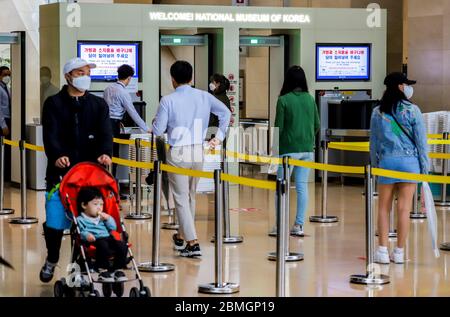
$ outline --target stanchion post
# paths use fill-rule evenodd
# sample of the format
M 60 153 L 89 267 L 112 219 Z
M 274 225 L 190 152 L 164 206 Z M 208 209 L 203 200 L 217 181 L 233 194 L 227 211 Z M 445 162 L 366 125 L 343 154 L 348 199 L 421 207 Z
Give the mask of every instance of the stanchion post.
M 441 200 L 436 202 L 435 201 L 435 205 L 441 207 L 450 207 L 450 202 L 447 201 L 447 184 L 442 184 L 442 187 Z M 443 172 L 443 176 L 448 176 L 448 163 L 447 161 L 444 157 L 442 160 Z M 443 136 L 443 140 L 448 141 L 449 139 L 449 132 L 444 132 Z M 444 154 L 448 154 L 448 145 L 444 144 L 443 147 L 444 151 L 443 149 Z
M 322 172 L 322 178 L 321 182 L 322 186 L 321 214 L 320 216 L 310 216 L 310 222 L 317 223 L 334 223 L 338 222 L 338 217 L 334 216 L 328 216 L 327 206 L 328 194 L 328 171 L 324 170 Z M 321 147 L 322 145 L 323 163 L 328 165 L 328 156 L 329 152 L 328 145 L 328 141 L 322 141 Z
M 426 219 L 427 217 L 426 213 L 419 211 L 419 199 L 418 186 L 417 184 L 413 200 L 413 210 L 410 214 L 410 218 L 413 219 Z
M 215 282 L 210 284 L 200 285 L 198 289 L 199 293 L 212 294 L 230 294 L 239 292 L 240 287 L 239 284 L 224 282 L 223 273 L 223 215 L 222 211 L 223 203 L 223 188 L 222 190 L 223 183 L 221 179 L 221 170 L 219 169 L 214 171 L 215 197 L 215 237 L 217 237 L 215 240 Z
M 0 136 L 0 216 L 13 214 L 14 213 L 14 209 L 8 208 L 4 208 L 4 167 L 5 151 L 4 136 Z
M 362 275 L 352 275 L 350 278 L 350 282 L 355 284 L 372 285 L 382 285 L 390 282 L 389 277 L 381 274 L 380 273 L 378 265 L 374 263 L 374 229 L 373 206 L 373 186 L 371 170 L 371 166 L 367 165 L 365 173 L 365 200 L 366 222 L 366 274 Z
M 289 157 L 283 157 L 283 180 L 286 188 L 286 192 L 283 196 L 284 201 L 283 203 L 284 207 L 283 210 L 285 215 L 284 220 L 286 220 L 280 224 L 285 227 L 284 228 L 283 232 L 285 236 L 286 244 L 285 260 L 288 262 L 296 262 L 304 260 L 304 254 L 300 253 L 290 252 L 289 240 L 290 236 L 289 224 L 290 218 L 290 202 L 289 200 L 290 182 Z M 272 252 L 268 254 L 268 260 L 273 261 L 277 261 L 278 256 L 278 252 Z M 277 218 L 277 229 L 279 232 L 279 222 Z
M 135 176 L 136 174 L 135 185 L 135 213 L 128 214 L 125 218 L 131 220 L 147 220 L 152 218 L 152 215 L 148 213 L 142 213 L 142 172 L 141 168 L 137 167 L 135 169 L 136 171 Z M 136 162 L 142 162 L 142 154 L 141 149 L 142 145 L 141 144 L 142 140 L 140 138 L 136 138 L 135 140 Z
M 20 159 L 20 174 L 21 182 L 20 186 L 21 202 L 21 218 L 14 218 L 10 220 L 10 224 L 19 224 L 23 225 L 34 224 L 38 222 L 38 218 L 28 217 L 27 210 L 27 202 L 26 193 L 27 189 L 26 178 L 26 156 L 25 141 L 21 140 L 19 143 Z
M 230 197 L 229 192 L 229 183 L 223 180 L 223 208 L 224 228 L 224 232 L 223 243 L 228 244 L 233 244 L 242 243 L 244 239 L 242 236 L 231 236 L 231 225 L 230 214 L 229 201 Z M 226 152 L 225 143 L 223 143 L 222 155 L 223 173 L 228 174 L 228 168 Z M 215 237 L 211 238 L 211 242 L 215 242 Z
M 277 205 L 277 232 L 276 273 L 276 297 L 285 297 L 286 261 L 286 257 L 282 255 L 288 251 L 287 247 L 286 230 L 286 226 L 284 225 L 287 221 L 286 220 L 286 211 L 285 213 L 286 201 L 285 196 L 287 191 L 286 187 L 286 183 L 284 179 L 278 179 L 277 182 L 276 192 L 277 202 L 276 207 Z
M 145 272 L 164 272 L 173 271 L 176 267 L 172 264 L 164 263 L 160 263 L 160 229 L 161 199 L 160 201 L 161 193 L 161 174 L 160 161 L 154 161 L 154 176 L 153 207 L 153 225 L 152 258 L 152 262 L 143 263 L 138 266 L 139 270 Z

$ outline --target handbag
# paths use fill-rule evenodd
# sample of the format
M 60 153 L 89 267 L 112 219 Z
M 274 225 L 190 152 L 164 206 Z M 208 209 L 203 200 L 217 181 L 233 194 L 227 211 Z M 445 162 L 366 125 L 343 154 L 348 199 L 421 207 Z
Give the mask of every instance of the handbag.
M 149 185 L 153 185 L 154 183 L 154 170 L 151 170 L 145 179 L 146 183 Z M 155 141 L 154 139 L 154 135 L 155 134 L 151 133 L 151 150 L 150 148 L 151 154 L 151 162 L 153 162 L 155 161 L 154 152 L 154 145 Z

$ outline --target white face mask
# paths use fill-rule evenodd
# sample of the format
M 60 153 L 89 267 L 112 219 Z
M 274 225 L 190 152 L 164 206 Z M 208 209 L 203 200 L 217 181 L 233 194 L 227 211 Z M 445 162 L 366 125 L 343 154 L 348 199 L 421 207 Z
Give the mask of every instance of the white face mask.
M 216 89 L 217 88 L 215 84 L 214 83 L 210 83 L 209 86 L 210 91 L 214 92 Z
M 92 77 L 84 75 L 86 76 L 77 77 L 72 79 L 72 84 L 75 88 L 81 92 L 84 92 L 90 88 L 91 82 L 91 78 Z
M 46 76 L 42 76 L 44 77 L 41 77 L 41 83 L 42 85 L 46 85 L 50 83 L 51 80 L 50 77 Z
M 407 99 L 411 99 L 412 98 L 414 93 L 414 89 L 413 87 L 409 85 L 405 85 L 404 88 L 404 93 Z
M 10 76 L 7 76 L 3 77 L 2 81 L 7 85 L 10 83 L 11 79 L 11 77 Z

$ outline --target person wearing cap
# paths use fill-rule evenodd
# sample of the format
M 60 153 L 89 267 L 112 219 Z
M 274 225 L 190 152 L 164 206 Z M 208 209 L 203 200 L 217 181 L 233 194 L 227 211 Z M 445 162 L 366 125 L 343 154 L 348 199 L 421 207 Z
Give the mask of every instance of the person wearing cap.
M 88 92 L 91 82 L 90 71 L 97 66 L 79 58 L 73 58 L 66 63 L 63 70 L 67 85 L 64 85 L 59 93 L 46 99 L 44 103 L 42 116 L 44 148 L 48 161 L 46 173 L 46 221 L 43 225 L 47 251 L 47 257 L 40 273 L 41 282 L 49 282 L 53 277 L 55 267 L 59 260 L 59 254 L 64 230 L 71 228 L 71 222 L 66 216 L 59 195 L 59 184 L 63 176 L 77 163 L 88 161 L 98 163 L 105 166 L 111 165 L 112 149 L 112 131 L 108 106 L 104 100 Z
M 427 137 L 426 130 L 422 114 L 418 106 L 410 102 L 414 91 L 413 86 L 417 81 L 410 80 L 402 73 L 392 73 L 385 78 L 386 89 L 378 107 L 374 109 L 371 120 L 370 145 L 370 158 L 372 167 L 395 171 L 419 174 L 428 174 L 429 168 Z M 408 236 L 410 223 L 409 214 L 412 209 L 413 197 L 417 186 L 417 182 L 393 178 L 379 177 L 378 182 L 379 201 L 378 224 L 379 246 L 375 254 L 375 262 L 388 265 L 391 261 L 397 264 L 403 264 L 405 260 L 404 250 Z M 397 192 L 398 228 L 398 235 L 397 246 L 390 255 L 388 250 L 389 214 L 392 208 L 395 192 Z

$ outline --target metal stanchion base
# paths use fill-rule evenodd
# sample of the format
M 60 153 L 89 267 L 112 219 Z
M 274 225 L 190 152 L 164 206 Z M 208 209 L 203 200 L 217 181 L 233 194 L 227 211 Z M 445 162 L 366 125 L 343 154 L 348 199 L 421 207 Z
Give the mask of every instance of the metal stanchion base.
M 211 284 L 200 285 L 198 289 L 199 293 L 210 294 L 231 294 L 236 293 L 240 291 L 240 287 L 239 284 L 231 283 L 224 283 L 223 285 L 219 285 L 215 283 L 209 283 Z
M 38 223 L 38 219 L 36 218 L 12 218 L 14 219 L 10 219 L 9 223 L 12 224 L 23 224 L 21 225 L 33 224 Z
M 450 207 L 450 202 L 435 201 L 435 206 L 440 207 Z
M 428 216 L 424 213 L 416 213 L 412 212 L 410 215 L 410 219 L 426 219 L 427 217 Z
M 179 228 L 179 224 L 175 223 L 163 223 L 161 226 L 162 229 L 169 230 L 178 230 Z
M 315 223 L 335 223 L 339 221 L 338 217 L 334 216 L 311 216 L 310 218 L 310 222 Z
M 441 250 L 446 251 L 450 251 L 450 242 L 446 243 L 442 243 L 440 247 Z
M 139 271 L 146 272 L 167 272 L 175 270 L 175 265 L 166 263 L 160 263 L 159 265 L 155 265 L 151 262 L 145 262 L 147 263 L 142 263 L 138 265 L 138 267 Z
M 135 214 L 136 213 L 131 213 L 127 215 L 126 214 L 125 219 L 132 220 L 145 220 L 152 219 L 152 215 L 147 213 Z
M 223 237 L 223 243 L 227 244 L 231 244 L 242 243 L 244 239 L 242 236 L 231 236 L 227 237 Z M 211 243 L 213 243 L 215 242 L 215 238 L 214 235 L 211 239 Z
M 294 262 L 303 261 L 304 259 L 304 254 L 300 253 L 294 253 L 290 252 L 289 254 L 286 254 L 285 261 L 288 262 Z M 268 260 L 272 261 L 276 261 L 277 259 L 277 254 L 276 252 L 272 252 L 268 254 Z
M 382 285 L 390 283 L 390 279 L 389 276 L 383 275 L 352 275 L 350 278 L 350 282 L 355 284 L 368 285 Z
M 14 214 L 15 210 L 13 209 L 7 208 L 3 208 L 5 209 L 0 210 L 0 216 L 7 215 L 9 215 Z

